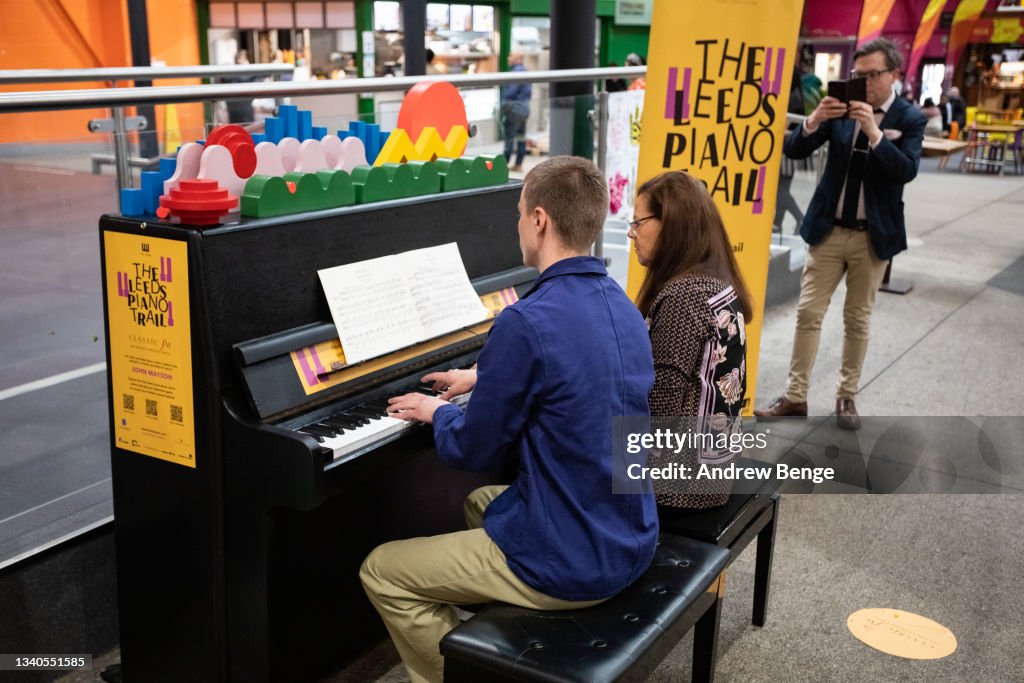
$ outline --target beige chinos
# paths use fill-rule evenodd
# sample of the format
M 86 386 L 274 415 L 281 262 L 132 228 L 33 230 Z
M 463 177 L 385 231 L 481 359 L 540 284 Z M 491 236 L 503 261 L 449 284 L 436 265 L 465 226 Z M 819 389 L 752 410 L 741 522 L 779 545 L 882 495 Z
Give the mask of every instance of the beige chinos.
M 843 309 L 844 333 L 841 370 L 836 396 L 841 399 L 852 399 L 857 393 L 868 345 L 871 314 L 877 292 L 884 275 L 886 262 L 878 259 L 870 243 L 869 232 L 836 226 L 820 244 L 810 247 L 803 272 L 797 314 L 797 320 L 786 397 L 792 402 L 806 402 L 810 379 L 818 349 L 822 322 L 834 292 L 845 272 L 847 291 Z
M 528 608 L 543 610 L 573 609 L 597 604 L 603 601 L 567 601 L 548 596 L 528 586 L 509 569 L 505 556 L 482 528 L 483 510 L 507 487 L 489 486 L 472 491 L 464 504 L 464 513 L 470 530 L 435 536 L 396 541 L 378 546 L 365 560 L 360 571 L 360 578 L 368 597 L 381 616 L 413 683 L 440 682 L 443 676 L 443 661 L 438 644 L 445 634 L 460 623 L 452 605 L 499 601 Z

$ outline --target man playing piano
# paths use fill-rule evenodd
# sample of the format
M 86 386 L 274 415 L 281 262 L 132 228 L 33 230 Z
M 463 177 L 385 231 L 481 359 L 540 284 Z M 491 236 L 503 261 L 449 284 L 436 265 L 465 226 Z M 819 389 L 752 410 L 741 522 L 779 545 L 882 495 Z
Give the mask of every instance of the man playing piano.
M 604 222 L 608 198 L 604 176 L 592 162 L 574 157 L 555 157 L 535 167 L 527 176 L 519 203 L 519 235 L 524 263 L 541 271 L 534 286 L 519 302 L 500 313 L 474 370 L 428 374 L 424 379 L 445 390 L 439 397 L 414 393 L 389 400 L 392 415 L 432 423 L 438 457 L 455 468 L 480 471 L 497 470 L 508 458 L 519 458 L 518 476 L 512 486 L 478 488 L 465 502 L 468 531 L 392 542 L 377 547 L 365 561 L 359 573 L 367 595 L 382 617 L 413 682 L 442 680 L 444 664 L 437 644 L 459 622 L 452 605 L 499 601 L 545 611 L 595 605 L 625 589 L 649 567 L 657 540 L 657 515 L 652 495 L 612 494 L 612 417 L 646 415 L 654 373 L 648 334 L 638 310 L 589 250 Z M 465 410 L 443 399 L 472 390 L 473 395 Z

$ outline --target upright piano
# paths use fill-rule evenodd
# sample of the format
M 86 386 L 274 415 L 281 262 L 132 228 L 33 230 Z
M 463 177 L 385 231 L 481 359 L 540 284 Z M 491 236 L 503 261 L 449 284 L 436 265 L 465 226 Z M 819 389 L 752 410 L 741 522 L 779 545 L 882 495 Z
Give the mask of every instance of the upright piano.
M 123 675 L 126 681 L 301 681 L 321 679 L 384 637 L 383 627 L 364 595 L 357 576 L 360 563 L 375 545 L 395 539 L 463 529 L 462 500 L 474 487 L 503 480 L 504 473 L 464 473 L 447 468 L 435 457 L 430 427 L 389 418 L 384 411 L 386 397 L 411 390 L 430 391 L 418 381 L 427 372 L 472 365 L 487 336 L 487 322 L 361 363 L 316 370 L 324 385 L 312 392 L 296 372 L 296 357 L 339 338 L 317 275 L 319 269 L 456 241 L 468 274 L 478 294 L 528 290 L 537 272 L 523 266 L 516 227 L 516 207 L 521 185 L 509 185 L 201 228 L 110 215 L 101 218 L 113 480 Z M 184 464 L 146 454 L 118 435 L 115 373 L 125 366 L 111 358 L 111 337 L 125 333 L 110 327 L 110 307 L 120 284 L 105 248 L 126 233 L 141 241 L 183 242 L 187 255 L 194 459 Z

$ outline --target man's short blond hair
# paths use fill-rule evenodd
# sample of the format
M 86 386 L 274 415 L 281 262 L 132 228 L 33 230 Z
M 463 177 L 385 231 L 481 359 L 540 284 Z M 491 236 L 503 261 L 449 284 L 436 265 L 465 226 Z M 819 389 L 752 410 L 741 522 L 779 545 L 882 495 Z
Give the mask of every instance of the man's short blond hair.
M 608 210 L 608 192 L 606 180 L 598 167 L 590 160 L 572 156 L 555 156 L 534 167 L 525 178 L 524 198 L 527 211 L 531 212 L 538 207 L 543 208 L 553 221 L 556 235 L 565 246 L 580 252 L 588 251 L 600 233 Z

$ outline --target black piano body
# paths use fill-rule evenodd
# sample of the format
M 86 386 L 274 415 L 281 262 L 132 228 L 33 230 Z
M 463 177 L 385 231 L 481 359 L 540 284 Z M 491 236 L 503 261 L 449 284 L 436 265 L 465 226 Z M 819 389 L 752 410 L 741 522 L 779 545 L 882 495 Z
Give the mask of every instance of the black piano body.
M 485 339 L 487 325 L 343 370 L 352 376 L 312 396 L 298 390 L 290 364 L 290 352 L 338 337 L 317 275 L 319 269 L 456 241 L 468 274 L 479 294 L 515 287 L 522 295 L 537 273 L 523 266 L 515 223 L 520 184 L 511 185 L 235 223 L 205 229 L 112 216 L 100 218 L 101 243 L 113 232 L 184 242 L 187 246 L 195 429 L 195 467 L 186 467 L 118 447 L 115 439 L 113 398 L 110 405 L 112 462 L 123 670 L 126 681 L 301 681 L 322 678 L 384 637 L 384 630 L 363 593 L 356 574 L 363 557 L 380 542 L 463 529 L 462 500 L 473 487 L 502 480 L 502 473 L 466 473 L 447 468 L 433 454 L 431 428 L 421 425 L 363 445 L 336 458 L 314 425 L 333 416 L 363 416 L 364 406 L 407 387 L 426 371 L 471 365 Z M 104 275 L 104 310 L 108 325 L 107 362 L 112 367 L 107 289 L 112 280 Z

